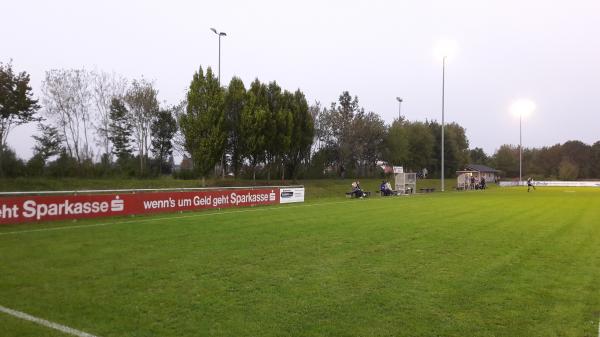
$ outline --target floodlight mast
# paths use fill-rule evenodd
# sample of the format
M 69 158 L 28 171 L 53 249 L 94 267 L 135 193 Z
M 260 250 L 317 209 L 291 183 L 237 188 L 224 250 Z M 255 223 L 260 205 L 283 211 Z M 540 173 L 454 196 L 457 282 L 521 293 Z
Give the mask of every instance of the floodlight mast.
M 438 42 L 438 43 L 435 49 L 437 56 L 442 58 L 442 104 L 441 108 L 442 112 L 441 135 L 441 191 L 444 192 L 445 190 L 445 123 L 445 73 L 446 63 L 447 59 L 455 54 L 457 49 L 457 45 L 455 41 L 451 40 L 446 40 Z
M 219 88 L 221 87 L 220 78 L 221 57 L 221 37 L 223 36 L 227 36 L 225 32 L 219 32 L 214 28 L 211 27 L 210 30 L 214 32 L 218 37 L 219 46 L 218 53 L 218 80 Z M 222 177 L 224 180 L 225 176 L 225 156 L 224 153 L 221 159 Z
M 403 101 L 404 100 L 400 97 L 396 97 L 396 101 L 397 100 L 399 104 L 398 107 L 399 105 L 398 112 L 398 121 L 401 121 L 401 104 Z
M 514 102 L 511 107 L 511 111 L 514 115 L 518 115 L 519 119 L 519 185 L 521 185 L 523 181 L 522 172 L 522 120 L 524 116 L 526 117 L 530 114 L 535 110 L 535 104 L 533 101 L 525 99 L 521 99 Z
M 219 46 L 218 53 L 219 57 L 218 58 L 218 81 L 220 87 L 220 76 L 221 58 L 221 38 L 222 36 L 226 36 L 228 35 L 224 32 L 219 32 L 214 28 L 210 28 L 210 30 L 214 32 L 218 37 Z
M 522 115 L 520 112 L 519 117 L 519 184 L 521 184 L 523 180 L 522 179 Z
M 445 115 L 444 117 L 445 111 L 445 74 L 446 60 L 447 56 L 443 56 L 443 60 L 442 61 L 443 65 L 442 74 L 442 104 L 441 111 L 442 109 L 441 138 L 441 191 L 444 192 L 445 188 L 445 150 L 444 146 L 445 140 L 445 134 L 444 130 L 445 126 Z

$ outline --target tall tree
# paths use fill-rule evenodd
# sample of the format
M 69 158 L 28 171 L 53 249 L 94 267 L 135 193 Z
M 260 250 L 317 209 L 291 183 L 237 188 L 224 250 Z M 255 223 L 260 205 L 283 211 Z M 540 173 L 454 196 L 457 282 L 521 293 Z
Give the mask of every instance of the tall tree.
M 507 176 L 512 177 L 518 177 L 519 173 L 519 150 L 517 147 L 510 145 L 502 145 L 495 153 L 493 159 L 494 164 L 496 169 L 503 171 Z
M 163 172 L 163 167 L 167 158 L 172 154 L 173 147 L 172 140 L 177 130 L 177 124 L 170 109 L 159 110 L 156 120 L 155 118 L 151 126 L 152 146 L 152 151 L 158 162 L 158 166 L 159 174 Z
M 113 98 L 123 98 L 127 85 L 126 79 L 114 73 L 109 73 L 102 71 L 93 71 L 90 75 L 92 83 L 92 99 L 94 103 L 95 109 L 94 127 L 96 131 L 98 143 L 103 149 L 105 157 L 110 161 L 111 153 L 110 144 L 111 146 L 109 131 L 111 119 L 110 118 L 111 107 Z
M 287 113 L 282 111 L 283 106 L 282 97 L 282 89 L 274 80 L 266 86 L 264 93 L 266 96 L 268 118 L 264 130 L 266 138 L 274 141 L 267 142 L 265 145 L 266 152 L 265 157 L 267 169 L 267 180 L 270 182 L 272 166 L 280 154 L 282 149 L 287 144 L 282 144 L 275 139 L 278 138 L 285 138 L 285 135 L 282 135 L 278 132 L 285 130 L 279 130 L 280 124 L 285 123 L 287 116 L 282 116 Z
M 280 167 L 282 181 L 285 180 L 286 158 L 291 146 L 294 123 L 293 114 L 298 108 L 296 107 L 297 103 L 294 98 L 294 96 L 291 92 L 284 90 L 279 99 L 279 106 L 277 111 L 273 114 L 275 127 L 275 136 L 272 143 L 276 143 L 270 147 L 273 152 L 273 157 Z
M 91 159 L 93 155 L 89 140 L 92 126 L 91 101 L 90 78 L 88 72 L 83 69 L 55 69 L 46 72 L 45 79 L 42 84 L 43 100 L 46 116 L 52 121 L 59 130 L 65 142 L 66 147 L 70 156 L 76 159 L 79 166 L 85 161 Z
M 385 148 L 383 158 L 391 165 L 402 165 L 407 166 L 410 154 L 408 135 L 408 122 L 396 119 L 389 128 L 384 140 Z
M 266 136 L 265 128 L 266 130 L 269 116 L 265 92 L 267 88 L 257 80 L 253 81 L 247 93 L 246 103 L 242 112 L 240 125 L 241 147 L 244 157 L 248 159 L 253 173 L 253 181 L 256 182 L 256 166 L 264 160 L 266 151 L 266 145 L 269 140 Z
M 130 123 L 133 127 L 133 134 L 138 153 L 140 164 L 140 173 L 143 174 L 147 165 L 147 159 L 149 150 L 150 142 L 151 125 L 159 110 L 158 95 L 158 90 L 154 88 L 154 84 L 143 79 L 138 81 L 134 79 L 124 98 L 128 107 Z
M 591 173 L 592 177 L 598 179 L 600 178 L 600 141 L 597 141 L 592 145 L 591 150 L 591 160 L 590 158 Z
M 470 163 L 474 164 L 478 164 L 487 165 L 489 160 L 489 158 L 482 148 L 476 147 L 473 149 L 469 150 L 469 153 Z
M 293 94 L 292 115 L 292 130 L 290 138 L 289 148 L 286 155 L 287 161 L 287 165 L 289 168 L 291 177 L 296 180 L 299 166 L 300 167 L 301 162 L 309 160 L 315 132 L 313 118 L 304 94 L 299 89 Z
M 226 143 L 227 135 L 223 105 L 224 105 L 224 93 L 210 67 L 208 67 L 205 76 L 201 67 L 194 75 L 187 94 L 187 112 L 180 116 L 180 126 L 185 139 L 186 149 L 192 156 L 194 167 L 202 177 L 203 185 L 205 185 L 205 178 L 220 159 L 224 152 Z
M 329 109 L 324 110 L 320 121 L 322 134 L 322 140 L 326 147 L 330 148 L 336 155 L 335 161 L 336 161 L 339 171 L 343 172 L 350 162 L 352 157 L 352 124 L 355 115 L 363 110 L 359 105 L 358 98 L 350 95 L 348 91 L 345 91 L 339 96 L 338 103 L 332 103 Z
M 565 160 L 574 165 L 578 167 L 576 178 L 589 178 L 591 173 L 592 169 L 590 165 L 591 161 L 592 147 L 580 141 L 571 140 L 564 143 L 561 147 L 562 156 Z
M 350 143 L 352 148 L 352 157 L 355 162 L 357 171 L 360 175 L 365 176 L 370 173 L 375 166 L 378 159 L 381 159 L 386 128 L 383 120 L 378 115 L 373 112 L 366 113 L 361 111 L 354 116 L 352 127 L 352 131 Z
M 430 126 L 422 122 L 413 122 L 407 125 L 409 148 L 409 156 L 406 167 L 413 170 L 420 172 L 423 168 L 427 168 L 429 172 L 435 171 L 436 164 L 438 163 L 435 150 L 436 146 L 436 138 L 433 133 Z
M 118 98 L 112 98 L 111 103 L 109 117 L 110 121 L 108 129 L 108 135 L 112 145 L 112 152 L 117 158 L 117 163 L 122 167 L 130 159 L 132 151 L 131 146 L 132 125 L 130 123 L 129 115 L 126 107 L 123 101 Z
M 16 126 L 39 120 L 35 115 L 39 107 L 38 100 L 34 99 L 31 86 L 29 85 L 30 77 L 26 72 L 16 73 L 12 70 L 12 63 L 4 64 L 0 62 L 0 156 L 6 147 L 7 138 L 11 130 Z
M 241 79 L 237 77 L 233 77 L 227 88 L 224 104 L 228 135 L 227 140 L 227 151 L 230 155 L 234 176 L 238 177 L 242 161 L 240 128 L 241 124 L 241 115 L 246 103 L 246 90 Z

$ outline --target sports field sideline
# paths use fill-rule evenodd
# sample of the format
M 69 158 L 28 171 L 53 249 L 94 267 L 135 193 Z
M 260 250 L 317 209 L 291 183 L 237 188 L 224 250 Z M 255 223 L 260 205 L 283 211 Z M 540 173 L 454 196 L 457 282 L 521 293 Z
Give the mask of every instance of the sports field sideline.
M 0 227 L 0 306 L 15 310 L 97 336 L 544 336 L 599 336 L 600 300 L 600 190 L 589 188 L 541 188 L 531 193 L 515 188 L 468 192 L 436 193 L 411 197 L 363 199 L 323 198 L 305 204 L 138 217 Z M 62 332 L 0 312 L 0 336 L 68 336 Z

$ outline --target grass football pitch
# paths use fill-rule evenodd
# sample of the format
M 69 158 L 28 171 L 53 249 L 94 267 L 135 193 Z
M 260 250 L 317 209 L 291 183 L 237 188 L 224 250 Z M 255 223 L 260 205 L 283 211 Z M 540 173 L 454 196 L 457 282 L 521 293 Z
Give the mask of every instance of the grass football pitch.
M 508 188 L 483 191 L 436 193 L 408 197 L 374 198 L 359 200 L 333 196 L 309 200 L 303 204 L 83 221 L 0 227 L 0 305 L 101 337 L 148 336 L 498 336 L 598 336 L 600 312 L 600 190 L 589 188 L 539 188 L 531 194 L 522 189 Z M 0 336 L 62 336 L 66 334 L 0 312 Z

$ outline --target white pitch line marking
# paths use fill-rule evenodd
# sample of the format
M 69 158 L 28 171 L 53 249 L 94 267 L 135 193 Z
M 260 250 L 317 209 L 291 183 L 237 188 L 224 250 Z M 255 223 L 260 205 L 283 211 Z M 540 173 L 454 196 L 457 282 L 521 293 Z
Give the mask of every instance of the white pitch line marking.
M 231 214 L 263 211 L 270 210 L 276 210 L 286 208 L 293 208 L 306 207 L 321 206 L 352 202 L 357 202 L 352 200 L 344 200 L 346 201 L 328 202 L 311 204 L 297 205 L 290 205 L 275 207 L 265 207 L 222 212 L 206 213 L 200 212 L 188 215 L 181 216 L 155 217 L 143 219 L 139 219 L 116 222 L 109 222 L 85 225 L 80 225 L 66 226 L 19 231 L 5 232 L 0 232 L 0 236 L 25 233 L 40 232 L 73 229 L 104 226 L 125 224 L 166 220 L 177 219 L 200 217 Z
M 4 307 L 0 305 L 0 312 L 3 312 L 14 317 L 33 322 L 40 325 L 63 332 L 64 333 L 72 335 L 79 337 L 99 337 L 76 329 L 75 329 L 56 323 L 43 319 L 35 317 L 25 313 L 8 308 Z

